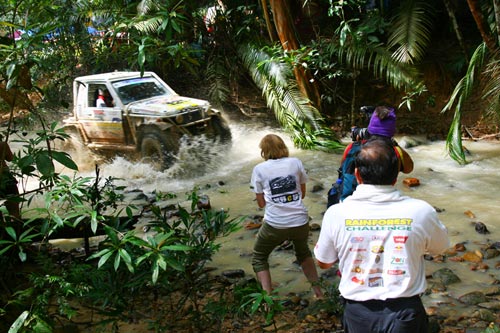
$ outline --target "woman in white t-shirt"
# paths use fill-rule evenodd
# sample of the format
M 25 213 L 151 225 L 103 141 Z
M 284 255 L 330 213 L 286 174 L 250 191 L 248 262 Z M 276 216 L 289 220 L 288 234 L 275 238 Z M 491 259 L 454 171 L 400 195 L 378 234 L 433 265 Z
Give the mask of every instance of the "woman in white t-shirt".
M 288 240 L 293 242 L 297 261 L 301 264 L 304 274 L 311 283 L 317 298 L 322 297 L 322 292 L 318 284 L 318 276 L 315 264 L 308 245 L 309 225 L 309 219 L 308 212 L 302 201 L 306 192 L 307 175 L 301 161 L 297 158 L 289 157 L 289 150 L 281 137 L 273 134 L 268 134 L 260 142 L 261 155 L 265 161 L 255 166 L 252 173 L 251 186 L 256 195 L 257 204 L 261 208 L 265 207 L 264 222 L 258 233 L 253 252 L 252 263 L 253 268 L 263 288 L 270 294 L 272 290 L 272 284 L 268 261 L 270 253 L 279 245 Z

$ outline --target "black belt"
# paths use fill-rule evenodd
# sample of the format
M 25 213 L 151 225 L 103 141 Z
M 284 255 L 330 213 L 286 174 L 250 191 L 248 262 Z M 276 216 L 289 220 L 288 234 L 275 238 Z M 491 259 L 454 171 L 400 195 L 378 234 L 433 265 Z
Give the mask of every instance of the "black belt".
M 348 303 L 353 304 L 353 303 L 376 304 L 395 304 L 403 302 L 411 301 L 420 300 L 420 295 L 413 295 L 415 296 L 405 297 L 393 298 L 389 298 L 385 300 L 376 300 L 372 299 L 372 300 L 359 301 L 346 299 L 342 296 L 340 297 L 343 304 Z

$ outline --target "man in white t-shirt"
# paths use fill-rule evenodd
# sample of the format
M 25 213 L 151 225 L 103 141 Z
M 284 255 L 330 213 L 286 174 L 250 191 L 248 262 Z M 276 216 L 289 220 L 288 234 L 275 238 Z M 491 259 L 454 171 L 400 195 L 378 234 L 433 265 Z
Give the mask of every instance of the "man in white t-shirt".
M 397 182 L 398 168 L 398 160 L 393 148 L 382 140 L 375 140 L 364 144 L 355 160 L 355 175 L 359 184 L 354 193 L 339 204 L 331 206 L 325 213 L 319 238 L 314 251 L 319 267 L 325 269 L 338 262 L 341 278 L 339 289 L 342 298 L 345 302 L 343 324 L 346 333 L 360 333 L 379 332 L 396 333 L 427 332 L 428 319 L 420 297 L 426 288 L 424 261 L 424 253 L 439 254 L 450 246 L 446 228 L 439 220 L 435 209 L 424 201 L 404 196 L 393 186 Z

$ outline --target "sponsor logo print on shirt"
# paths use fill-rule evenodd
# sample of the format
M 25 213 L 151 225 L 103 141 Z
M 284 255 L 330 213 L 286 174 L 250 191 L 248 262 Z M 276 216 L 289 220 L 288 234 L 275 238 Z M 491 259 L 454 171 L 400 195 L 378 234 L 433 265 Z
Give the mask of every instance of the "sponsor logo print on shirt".
M 292 194 L 284 195 L 280 196 L 272 197 L 272 201 L 275 203 L 287 203 L 291 202 L 298 201 L 300 196 L 299 195 L 298 193 L 294 193 Z
M 381 245 L 375 245 L 371 247 L 371 252 L 374 253 L 383 253 L 384 251 L 384 247 Z
M 411 225 L 414 220 L 407 218 L 394 218 L 390 219 L 346 219 L 344 223 L 345 223 L 345 229 L 348 231 L 411 231 Z
M 354 248 L 352 247 L 348 249 L 350 250 L 348 251 L 353 252 L 366 252 L 367 250 L 368 249 L 360 248 Z
M 352 237 L 350 241 L 352 243 L 359 243 L 363 242 L 364 238 L 365 237 Z
M 359 279 L 358 277 L 354 276 L 351 280 L 352 282 L 362 285 L 366 284 L 365 283 L 364 279 Z
M 391 264 L 396 265 L 401 265 L 405 264 L 406 258 L 400 257 L 392 257 L 391 262 Z
M 378 277 L 369 278 L 368 282 L 368 286 L 371 287 L 383 287 L 383 281 L 382 277 L 376 276 Z
M 404 243 L 402 244 L 406 243 L 406 242 L 408 238 L 408 236 L 393 236 L 394 243 Z
M 390 275 L 404 275 L 406 272 L 404 270 L 400 270 L 396 269 L 397 270 L 387 270 L 387 274 Z

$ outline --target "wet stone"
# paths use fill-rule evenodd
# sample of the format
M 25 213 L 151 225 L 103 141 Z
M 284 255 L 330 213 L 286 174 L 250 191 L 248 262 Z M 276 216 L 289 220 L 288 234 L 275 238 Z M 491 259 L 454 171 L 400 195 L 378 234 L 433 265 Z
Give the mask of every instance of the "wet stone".
M 490 233 L 486 226 L 483 222 L 476 222 L 475 225 L 475 230 L 480 234 L 488 234 Z
M 484 259 L 489 259 L 494 258 L 500 255 L 500 251 L 494 248 L 489 248 L 484 251 L 483 250 Z
M 490 310 L 494 310 L 496 311 L 500 310 L 500 301 L 491 301 L 487 302 L 484 302 L 477 304 L 479 307 L 485 308 Z
M 320 225 L 316 223 L 312 223 L 310 226 L 310 230 L 313 231 L 317 231 L 321 229 L 321 226 Z
M 445 285 L 456 283 L 461 281 L 459 277 L 450 269 L 445 267 L 438 270 L 433 273 L 432 276 L 435 279 L 442 282 Z
M 320 184 L 315 184 L 314 186 L 313 184 L 312 191 L 313 193 L 320 192 L 324 190 L 324 186 Z
M 473 291 L 473 292 L 468 293 L 461 296 L 457 299 L 461 302 L 468 305 L 474 305 L 485 302 L 487 301 L 486 296 L 481 292 L 477 291 Z
M 222 272 L 222 275 L 228 278 L 241 278 L 245 276 L 245 271 L 241 269 L 235 269 L 233 270 L 227 270 Z
M 474 263 L 478 263 L 482 261 L 482 259 L 477 253 L 471 252 L 466 252 L 465 254 L 464 252 L 463 259 L 466 261 Z

